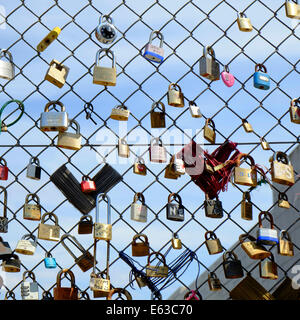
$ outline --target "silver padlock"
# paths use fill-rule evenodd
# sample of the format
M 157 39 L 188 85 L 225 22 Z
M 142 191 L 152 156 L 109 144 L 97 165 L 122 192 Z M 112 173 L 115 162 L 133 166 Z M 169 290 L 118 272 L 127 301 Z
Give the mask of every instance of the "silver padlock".
M 152 138 L 150 142 L 149 153 L 149 157 L 151 162 L 162 163 L 168 162 L 167 161 L 166 154 L 166 150 L 162 143 L 161 139 L 159 138 Z
M 184 175 L 185 173 L 185 168 L 184 161 L 181 159 L 175 157 L 173 164 L 175 173 L 179 175 Z
M 122 139 L 119 139 L 118 146 L 118 156 L 120 157 L 129 158 L 130 156 L 130 150 L 128 145 L 125 139 L 124 138 L 120 138 Z
M 161 32 L 156 30 L 151 32 L 149 40 L 149 43 L 146 45 L 144 55 L 143 55 L 146 59 L 157 63 L 161 63 L 163 61 L 164 57 L 164 53 L 163 44 L 164 38 Z M 160 40 L 160 45 L 159 47 L 152 44 L 153 38 L 154 38 L 154 34 L 156 34 Z
M 215 81 L 220 79 L 220 68 L 219 64 L 215 59 L 215 53 L 212 47 L 208 46 L 205 46 L 203 50 L 203 55 L 200 59 L 199 63 L 200 67 L 200 75 L 212 81 Z
M 192 117 L 194 118 L 198 118 L 202 117 L 202 116 L 199 106 L 198 107 L 194 101 L 190 101 L 189 104 L 189 109 Z
M 140 222 L 147 222 L 147 207 L 145 204 L 145 199 L 142 193 L 136 193 L 134 197 L 133 203 L 131 205 L 131 220 L 137 221 Z M 137 203 L 138 200 L 142 201 L 140 202 L 142 203 Z
M 15 76 L 15 70 L 11 53 L 7 50 L 6 49 L 2 49 L 0 52 L 0 78 L 4 79 L 9 80 L 13 79 Z M 7 61 L 5 61 L 1 59 L 5 57 L 7 59 L 9 60 Z
M 27 166 L 26 177 L 35 180 L 40 180 L 41 176 L 41 169 L 39 159 L 36 157 L 31 157 L 28 165 Z
M 17 246 L 15 250 L 15 252 L 26 255 L 34 255 L 37 245 L 37 239 L 34 235 L 30 234 L 26 234 L 18 241 Z
M 96 29 L 95 34 L 96 37 L 98 41 L 105 44 L 109 44 L 111 43 L 116 39 L 117 35 L 117 31 L 115 25 L 114 27 L 113 19 L 108 15 L 101 15 L 99 20 L 99 24 Z
M 25 271 L 23 274 L 23 281 L 21 284 L 21 292 L 22 300 L 39 300 L 39 295 L 38 284 L 36 281 L 34 273 L 31 271 Z M 32 282 L 26 281 L 26 277 L 27 273 L 32 280 L 34 280 Z
M 46 104 L 46 105 L 43 113 L 41 113 L 40 124 L 40 129 L 45 132 L 48 131 L 66 131 L 68 128 L 69 123 L 68 119 L 68 115 L 63 104 L 59 101 L 51 101 Z M 53 105 L 54 106 L 59 105 L 61 109 L 61 112 L 53 111 L 49 111 L 49 107 Z

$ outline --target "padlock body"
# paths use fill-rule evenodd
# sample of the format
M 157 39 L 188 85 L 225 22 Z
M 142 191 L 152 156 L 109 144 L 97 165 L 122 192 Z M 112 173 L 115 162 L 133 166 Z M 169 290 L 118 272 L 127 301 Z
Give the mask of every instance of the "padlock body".
M 257 231 L 257 243 L 265 245 L 274 245 L 278 244 L 278 233 L 276 229 L 264 228 L 259 228 Z
M 246 132 L 249 133 L 253 132 L 253 130 L 252 125 L 248 122 L 243 122 L 243 127 Z
M 75 262 L 83 272 L 85 272 L 91 269 L 94 265 L 94 257 L 89 253 L 91 252 L 86 251 L 84 254 L 79 257 L 75 259 Z
M 93 277 L 90 280 L 90 289 L 92 290 L 94 294 L 94 298 L 107 297 L 109 293 L 111 288 L 110 281 L 111 280 L 107 279 Z
M 168 104 L 175 107 L 184 107 L 184 97 L 181 91 L 180 91 L 173 89 L 169 89 L 167 95 L 168 100 Z
M 38 204 L 33 204 L 25 203 L 23 209 L 23 218 L 27 220 L 39 221 L 41 218 L 41 206 Z
M 147 207 L 144 205 L 140 203 L 132 203 L 131 206 L 131 220 L 137 221 L 140 222 L 147 222 Z
M 185 173 L 185 168 L 184 163 L 182 159 L 177 159 L 177 157 L 174 161 L 173 165 L 175 174 L 180 175 L 184 175 Z
M 276 160 L 271 163 L 271 171 L 272 181 L 281 184 L 291 186 L 295 183 L 294 177 L 294 173 L 292 165 L 288 165 L 277 161 Z
M 268 261 L 261 261 L 259 265 L 260 275 L 260 277 L 265 279 L 276 280 L 278 277 L 277 268 L 276 264 L 272 261 Z
M 180 239 L 176 238 L 172 238 L 172 245 L 173 249 L 182 249 L 182 243 Z
M 164 278 L 168 276 L 168 267 L 166 266 L 155 266 L 147 265 L 146 270 L 146 276 L 149 277 L 153 277 Z
M 36 244 L 33 242 L 35 241 L 22 239 L 18 241 L 17 246 L 15 250 L 15 252 L 26 255 L 32 255 L 34 254 L 36 249 Z
M 240 16 L 237 20 L 238 26 L 240 31 L 247 32 L 251 32 L 253 29 L 251 22 L 249 18 L 241 17 Z
M 0 78 L 4 79 L 9 80 L 13 79 L 15 75 L 14 67 L 12 63 L 8 61 L 0 60 Z
M 222 202 L 218 200 L 205 200 L 204 202 L 205 214 L 207 217 L 214 218 L 221 218 L 223 217 L 223 213 Z
M 252 203 L 244 199 L 243 198 L 241 205 L 241 215 L 242 219 L 247 220 L 252 220 L 253 218 L 253 214 Z
M 95 239 L 102 240 L 111 240 L 112 238 L 112 226 L 111 224 L 107 224 L 95 222 L 94 225 L 94 231 L 93 235 Z
M 59 241 L 60 239 L 60 227 L 57 225 L 51 225 L 40 223 L 38 229 L 38 238 L 44 240 L 55 241 Z
M 206 240 L 205 243 L 208 251 L 210 255 L 221 253 L 223 250 L 222 246 L 219 239 L 209 239 L 211 240 Z
M 136 243 L 132 243 L 132 256 L 138 256 L 136 257 L 144 256 L 148 256 L 149 254 L 149 245 L 145 243 L 135 242 Z
M 6 272 L 20 272 L 21 264 L 20 265 L 20 260 L 12 258 L 3 261 L 2 266 L 2 270 Z
M 86 193 L 90 193 L 91 192 L 96 191 L 96 185 L 94 181 L 90 180 L 85 180 L 87 181 L 82 181 L 81 184 L 81 188 L 82 192 Z
M 9 167 L 5 166 L 0 165 L 0 180 L 8 180 L 8 168 Z
M 166 209 L 166 217 L 168 220 L 179 221 L 184 221 L 184 207 L 181 205 L 177 203 L 168 203 Z
M 58 147 L 67 149 L 72 150 L 79 150 L 81 147 L 81 135 L 76 133 L 65 132 L 61 132 L 58 134 L 58 138 L 57 145 Z
M 29 164 L 27 167 L 26 177 L 34 180 L 40 180 L 41 176 L 41 167 L 33 164 Z
M 0 217 L 0 233 L 7 233 L 8 231 L 8 218 L 4 217 Z
M 216 134 L 214 130 L 207 125 L 205 125 L 204 130 L 204 138 L 208 141 L 213 144 L 215 143 Z
M 147 173 L 147 169 L 145 165 L 146 164 L 138 163 L 134 163 L 133 171 L 135 174 L 144 175 L 144 177 Z
M 172 179 L 177 180 L 180 175 L 177 174 L 174 169 L 174 165 L 171 163 L 170 163 L 166 166 L 165 173 L 164 177 L 168 179 Z
M 278 254 L 285 256 L 294 256 L 293 242 L 292 244 L 292 242 L 288 240 L 280 239 L 279 241 L 278 250 Z
M 159 163 L 163 163 L 167 161 L 166 152 L 165 148 L 161 146 L 157 145 L 151 145 L 149 149 L 149 153 L 150 161 L 153 162 Z
M 238 260 L 236 261 L 224 261 L 223 263 L 223 267 L 225 276 L 227 279 L 231 279 L 240 278 L 244 276 L 244 274 L 242 266 L 240 261 Z
M 291 106 L 290 109 L 289 108 L 291 122 L 298 124 L 300 124 L 300 108 L 296 106 Z
M 208 282 L 209 286 L 209 290 L 212 291 L 218 291 L 222 289 L 222 287 L 219 279 L 217 278 L 209 278 Z
M 215 59 L 208 57 L 202 56 L 200 59 L 199 63 L 200 67 L 200 75 L 212 81 L 215 81 L 220 79 L 220 68 L 219 63 L 216 62 Z
M 57 267 L 56 260 L 54 257 L 46 257 L 44 260 L 44 264 L 46 268 L 51 269 L 53 269 Z
M 160 47 L 153 45 L 150 43 L 148 43 L 145 48 L 145 51 L 143 55 L 146 59 L 157 63 L 161 63 L 163 61 L 164 57 L 164 49 Z
M 65 66 L 63 66 L 60 68 L 58 68 L 56 64 L 52 64 L 49 68 L 45 76 L 45 80 L 49 81 L 50 82 L 59 88 L 62 88 L 65 83 L 69 72 L 69 68 Z
M 12 251 L 8 242 L 5 242 L 0 240 L 0 260 L 4 260 L 9 258 L 11 256 L 12 252 Z
M 289 209 L 290 207 L 290 205 L 288 201 L 281 199 L 278 201 L 278 206 L 282 208 Z
M 41 130 L 46 132 L 49 131 L 66 131 L 68 128 L 68 114 L 65 112 L 43 112 L 41 115 L 40 126 Z
M 166 127 L 165 120 L 165 114 L 166 113 L 162 112 L 151 111 L 150 115 L 151 123 L 151 128 L 164 128 Z
M 92 234 L 93 232 L 93 225 L 92 221 L 80 221 L 78 225 L 78 234 Z
M 255 169 L 250 169 L 238 167 L 235 167 L 234 174 L 234 183 L 242 185 L 254 187 L 257 186 L 257 174 Z
M 115 120 L 122 121 L 127 121 L 129 117 L 130 113 L 130 110 L 123 109 L 117 108 L 113 108 L 111 113 L 110 118 Z
M 270 256 L 271 254 L 270 252 L 265 249 L 254 241 L 246 241 L 248 242 L 243 242 L 241 245 L 242 248 L 251 259 L 257 259 L 261 260 L 266 258 Z
M 260 89 L 264 90 L 268 90 L 270 87 L 270 76 L 266 73 L 260 71 L 256 71 L 258 72 L 255 72 L 253 77 L 254 81 L 254 87 Z
M 300 19 L 300 5 L 291 1 L 286 1 L 285 5 L 286 15 L 287 17 L 292 18 Z
M 78 288 L 74 287 L 73 288 L 63 287 L 56 287 L 53 289 L 54 299 L 55 300 L 78 300 Z
M 224 71 L 221 73 L 221 77 L 224 83 L 227 87 L 232 87 L 234 84 L 235 80 L 234 76 L 231 73 Z
M 119 140 L 118 149 L 118 155 L 119 157 L 128 158 L 130 157 L 130 151 L 129 147 L 127 143 L 123 143 L 120 141 Z
M 22 300 L 39 300 L 39 296 L 38 285 L 36 281 L 32 282 L 27 281 L 23 281 L 21 284 L 21 292 Z
M 198 118 L 202 117 L 202 116 L 199 106 L 191 105 L 190 104 L 189 108 L 191 115 L 194 118 Z
M 106 86 L 116 86 L 116 68 L 114 67 L 110 68 L 108 67 L 104 67 L 96 66 L 94 67 L 93 76 L 93 82 L 94 84 L 98 84 Z

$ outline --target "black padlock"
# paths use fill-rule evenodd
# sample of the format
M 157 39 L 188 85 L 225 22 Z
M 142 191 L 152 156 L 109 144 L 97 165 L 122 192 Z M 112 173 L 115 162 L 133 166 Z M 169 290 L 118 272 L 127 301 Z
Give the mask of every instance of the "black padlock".
M 231 279 L 240 278 L 244 276 L 244 274 L 241 262 L 242 261 L 238 260 L 237 255 L 232 251 L 228 251 L 223 254 L 223 267 L 225 276 L 227 279 Z
M 207 194 L 206 193 L 206 198 L 204 202 L 205 215 L 208 217 L 213 218 L 221 218 L 223 217 L 223 213 L 222 202 L 218 199 L 218 195 L 215 200 L 211 199 L 209 199 Z
M 93 221 L 91 216 L 89 215 L 85 215 L 81 217 L 78 226 L 78 234 L 91 234 L 93 230 Z
M 166 217 L 168 220 L 179 221 L 184 221 L 184 206 L 183 208 L 181 197 L 176 193 L 171 193 L 168 197 L 168 203 L 166 207 Z M 175 200 L 177 202 L 176 203 L 171 201 Z

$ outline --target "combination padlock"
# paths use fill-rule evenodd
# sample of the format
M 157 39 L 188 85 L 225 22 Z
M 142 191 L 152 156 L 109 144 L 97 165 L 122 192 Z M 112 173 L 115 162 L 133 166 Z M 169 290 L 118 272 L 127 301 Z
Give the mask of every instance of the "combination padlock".
M 262 64 L 256 64 L 255 68 L 255 72 L 253 77 L 254 83 L 254 87 L 259 89 L 266 90 L 270 89 L 270 77 L 267 73 L 267 71 L 266 67 Z
M 117 35 L 117 30 L 115 26 L 114 25 L 113 19 L 108 15 L 101 15 L 99 19 L 99 24 L 96 29 L 95 31 L 95 35 L 98 41 L 104 44 L 110 44 L 116 39 Z
M 156 63 L 160 63 L 162 62 L 164 58 L 164 54 L 163 43 L 164 39 L 163 34 L 159 31 L 156 30 L 151 32 L 149 40 L 149 43 L 146 45 L 144 54 L 143 55 L 147 60 L 152 61 Z M 159 47 L 152 44 L 152 43 L 155 33 L 160 40 L 160 44 Z

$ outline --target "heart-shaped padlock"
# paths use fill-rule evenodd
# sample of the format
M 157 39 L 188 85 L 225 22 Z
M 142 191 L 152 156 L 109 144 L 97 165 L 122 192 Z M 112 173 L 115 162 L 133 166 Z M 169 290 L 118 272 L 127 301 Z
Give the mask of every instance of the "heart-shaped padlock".
M 226 66 L 225 64 L 223 72 L 221 73 L 221 77 L 224 83 L 227 87 L 232 87 L 234 85 L 235 79 L 233 75 L 229 72 L 229 68 L 227 64 Z

